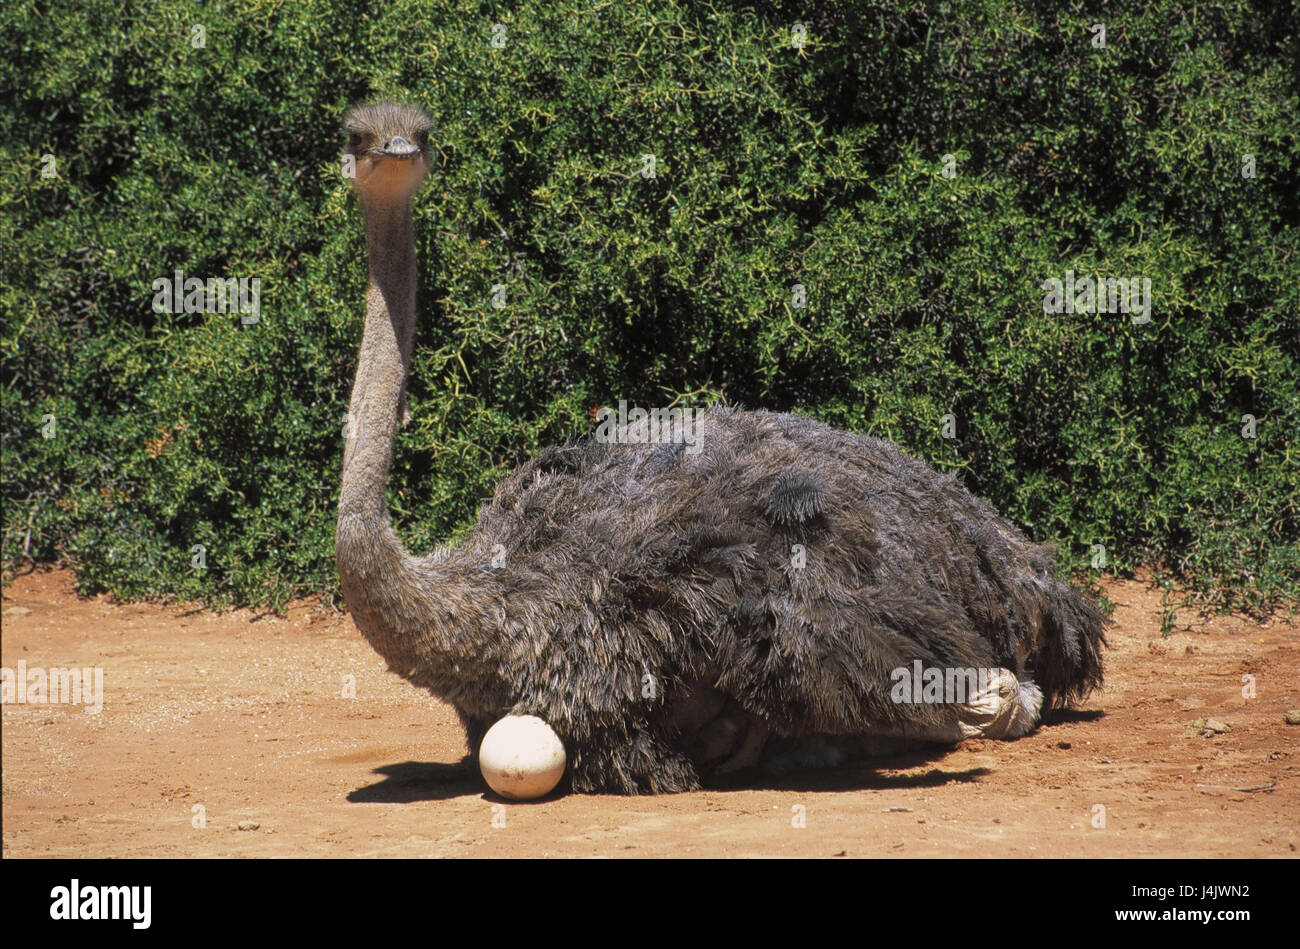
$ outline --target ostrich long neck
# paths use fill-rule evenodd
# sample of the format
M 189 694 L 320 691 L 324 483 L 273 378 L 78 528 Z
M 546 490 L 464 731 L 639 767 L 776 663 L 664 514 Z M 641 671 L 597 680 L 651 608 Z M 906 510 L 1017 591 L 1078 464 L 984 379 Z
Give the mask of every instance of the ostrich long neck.
M 362 346 L 350 404 L 339 509 L 339 519 L 354 517 L 384 525 L 388 538 L 400 549 L 389 523 L 385 492 L 395 430 L 412 347 L 416 269 L 410 206 L 406 203 L 364 206 L 370 271 Z
M 336 539 L 336 559 L 345 600 L 359 629 L 394 670 L 427 687 L 438 689 L 448 670 L 483 661 L 463 645 L 465 628 L 488 630 L 500 620 L 489 593 L 478 587 L 474 570 L 447 558 L 412 558 L 392 528 L 385 495 L 394 437 L 412 348 L 416 270 L 410 204 L 363 204 L 369 254 L 369 280 L 362 345 L 350 403 Z

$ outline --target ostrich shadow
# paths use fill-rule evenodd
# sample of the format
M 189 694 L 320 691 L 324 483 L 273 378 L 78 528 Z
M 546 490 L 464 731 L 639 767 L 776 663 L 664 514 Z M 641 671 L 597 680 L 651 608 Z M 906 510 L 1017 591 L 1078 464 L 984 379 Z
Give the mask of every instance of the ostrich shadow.
M 949 746 L 936 745 L 932 747 L 916 747 L 901 751 L 879 753 L 856 757 L 834 766 L 814 767 L 782 773 L 771 773 L 752 768 L 710 778 L 703 782 L 705 790 L 719 791 L 740 790 L 766 790 L 812 792 L 887 791 L 938 787 L 955 783 L 971 783 L 993 772 L 988 768 L 981 766 L 957 770 L 944 768 L 938 763 L 955 749 Z M 928 766 L 928 770 L 918 773 L 917 769 Z
M 1049 727 L 1062 724 L 1093 722 L 1104 718 L 1106 714 L 1103 709 L 1043 709 L 1040 726 Z
M 371 773 L 384 776 L 381 780 L 357 789 L 348 794 L 346 800 L 352 803 L 410 803 L 432 800 L 442 800 L 484 793 L 483 782 L 470 757 L 466 756 L 461 761 L 453 763 L 408 761 L 374 768 Z
M 858 759 L 835 766 L 802 770 L 785 774 L 767 774 L 752 768 L 709 779 L 703 783 L 703 791 L 774 790 L 816 792 L 837 792 L 931 788 L 953 783 L 970 783 L 992 772 L 985 766 L 950 771 L 936 765 L 921 773 L 882 773 L 882 769 L 889 771 L 911 771 L 937 761 L 950 752 L 951 748 L 937 746 L 933 749 L 919 749 Z M 407 761 L 374 768 L 372 774 L 384 776 L 380 780 L 352 791 L 345 799 L 351 803 L 378 803 L 403 804 L 475 796 L 488 800 L 504 800 L 486 789 L 472 758 L 468 756 L 455 763 Z M 569 793 L 566 779 L 555 792 L 538 799 L 541 803 Z M 511 801 L 512 805 L 535 802 Z M 610 794 L 593 796 L 624 797 Z
M 705 782 L 706 789 L 757 789 L 797 791 L 901 790 L 936 787 L 952 783 L 970 783 L 994 772 L 983 766 L 959 770 L 943 768 L 938 762 L 963 745 L 934 744 L 904 741 L 894 750 L 882 750 L 854 757 L 834 767 L 814 768 L 783 774 L 765 774 L 753 769 L 715 778 Z M 1094 722 L 1106 717 L 1102 709 L 1043 709 L 1039 728 L 1035 729 L 1034 735 L 1061 724 Z M 926 765 L 933 765 L 923 773 L 915 772 Z M 982 739 L 997 745 L 997 739 Z

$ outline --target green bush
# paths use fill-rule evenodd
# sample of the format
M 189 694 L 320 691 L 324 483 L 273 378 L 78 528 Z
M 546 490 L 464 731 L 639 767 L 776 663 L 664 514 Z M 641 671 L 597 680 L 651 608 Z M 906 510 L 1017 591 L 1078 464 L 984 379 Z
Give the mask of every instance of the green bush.
M 1264 608 L 1300 594 L 1300 324 L 1298 28 L 1285 3 L 1079 4 L 924 3 L 420 2 L 286 4 L 262 2 L 49 5 L 13 0 L 0 12 L 0 199 L 3 203 L 3 555 L 7 575 L 30 561 L 69 560 L 84 590 L 279 605 L 296 593 L 334 591 L 332 540 L 344 412 L 359 338 L 366 265 L 359 212 L 339 168 L 341 114 L 354 101 L 387 95 L 423 103 L 436 121 L 433 174 L 416 207 L 422 285 L 409 426 L 400 434 L 389 493 L 400 531 L 421 550 L 466 528 L 496 480 L 540 446 L 589 429 L 594 405 L 730 402 L 807 412 L 835 425 L 883 435 L 960 477 L 1037 539 L 1058 541 L 1064 566 L 1087 570 L 1096 544 L 1119 573 L 1147 563 L 1174 571 L 1211 605 Z M 188 275 L 261 278 L 261 321 L 246 326 L 237 314 L 152 312 L 153 281 L 179 268 Z M 1069 272 L 1151 279 L 1151 322 L 1120 313 L 1045 313 L 1043 281 Z

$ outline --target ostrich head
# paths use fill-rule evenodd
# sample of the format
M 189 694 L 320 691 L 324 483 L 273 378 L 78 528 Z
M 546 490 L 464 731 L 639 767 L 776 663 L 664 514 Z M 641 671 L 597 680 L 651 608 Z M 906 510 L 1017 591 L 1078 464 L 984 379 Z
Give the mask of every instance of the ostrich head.
M 343 129 L 349 136 L 344 155 L 354 156 L 355 185 L 363 198 L 376 203 L 390 204 L 407 201 L 427 172 L 427 151 L 431 120 L 420 108 L 385 102 L 358 106 L 350 111 L 344 121 Z

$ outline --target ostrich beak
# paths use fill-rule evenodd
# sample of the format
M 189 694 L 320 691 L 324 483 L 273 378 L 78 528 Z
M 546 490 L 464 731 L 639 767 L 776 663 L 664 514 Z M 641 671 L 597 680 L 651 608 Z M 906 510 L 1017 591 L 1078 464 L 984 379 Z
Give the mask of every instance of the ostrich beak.
M 382 146 L 371 149 L 369 153 L 375 157 L 391 158 L 401 161 L 410 160 L 420 153 L 420 149 L 403 137 L 396 136 L 384 142 Z

